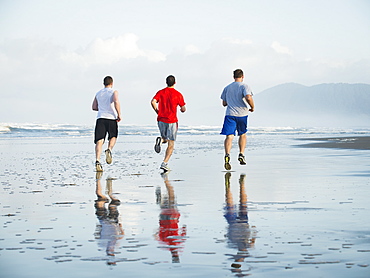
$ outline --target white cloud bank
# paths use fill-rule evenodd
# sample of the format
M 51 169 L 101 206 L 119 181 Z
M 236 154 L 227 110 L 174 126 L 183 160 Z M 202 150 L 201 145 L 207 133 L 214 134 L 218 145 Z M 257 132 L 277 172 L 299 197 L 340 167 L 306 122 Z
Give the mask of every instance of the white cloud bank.
M 275 41 L 274 41 L 271 46 L 277 53 L 292 55 L 292 54 L 291 50 L 287 47 L 281 45 L 279 42 Z
M 322 83 L 370 83 L 370 60 L 346 61 L 339 58 L 335 60 L 321 61 L 294 56 L 294 51 L 276 41 L 269 45 L 259 45 L 243 38 L 229 38 L 213 42 L 208 49 L 200 49 L 195 45 L 190 44 L 168 53 L 140 46 L 138 36 L 130 33 L 107 39 L 97 38 L 84 49 L 71 51 L 49 41 L 40 39 L 27 39 L 7 41 L 0 44 L 0 63 L 1 87 L 0 120 L 6 122 L 23 122 L 30 121 L 45 122 L 90 123 L 94 117 L 90 107 L 95 92 L 99 90 L 104 76 L 111 75 L 115 78 L 115 86 L 119 91 L 122 104 L 125 123 L 134 123 L 149 124 L 156 120 L 148 103 L 155 92 L 165 86 L 164 79 L 169 74 L 174 74 L 177 78 L 177 87 L 184 95 L 189 108 L 183 121 L 187 124 L 219 124 L 223 116 L 223 109 L 220 104 L 219 96 L 224 86 L 232 81 L 232 71 L 236 68 L 242 68 L 246 76 L 246 81 L 256 93 L 268 88 L 282 83 L 293 82 L 311 85 Z M 219 115 L 219 117 L 208 117 L 208 115 Z
M 143 57 L 147 59 L 151 62 L 157 62 L 166 60 L 165 54 L 154 50 L 143 50 L 138 45 L 139 38 L 135 34 L 129 33 L 120 36 L 104 40 L 100 38 L 95 39 L 85 50 L 77 52 L 69 52 L 62 55 L 61 59 L 67 63 L 75 63 L 87 67 L 96 64 L 105 64 L 107 65 L 116 63 L 122 60 Z

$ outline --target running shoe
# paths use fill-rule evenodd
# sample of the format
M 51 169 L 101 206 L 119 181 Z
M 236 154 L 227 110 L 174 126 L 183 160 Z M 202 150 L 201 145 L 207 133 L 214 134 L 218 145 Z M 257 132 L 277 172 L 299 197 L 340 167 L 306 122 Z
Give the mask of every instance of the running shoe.
M 157 137 L 156 140 L 156 142 L 154 148 L 155 152 L 160 153 L 161 149 L 161 141 L 162 141 L 161 137 Z
M 96 161 L 95 165 L 96 167 L 96 172 L 103 172 L 103 170 L 102 166 L 99 161 Z
M 241 153 L 240 152 L 238 159 L 241 165 L 246 165 L 247 163 L 245 159 L 245 156 Z
M 230 157 L 229 155 L 225 155 L 224 159 L 225 163 L 224 166 L 226 170 L 231 170 L 231 164 L 229 163 L 230 161 Z
M 112 162 L 112 154 L 110 150 L 111 149 L 107 149 L 106 151 L 105 149 L 106 160 L 107 164 L 111 164 Z
M 163 162 L 162 163 L 160 167 L 160 169 L 164 171 L 165 172 L 171 171 L 170 170 L 170 168 L 169 168 L 167 163 Z

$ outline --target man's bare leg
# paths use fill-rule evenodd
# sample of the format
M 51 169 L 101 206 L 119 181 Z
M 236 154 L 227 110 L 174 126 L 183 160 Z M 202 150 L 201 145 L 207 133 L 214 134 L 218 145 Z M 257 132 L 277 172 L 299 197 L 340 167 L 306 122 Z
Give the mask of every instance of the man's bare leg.
M 168 144 L 163 162 L 168 163 L 169 160 L 173 152 L 174 148 L 175 141 L 171 140 L 167 140 Z
M 239 136 L 239 153 L 244 154 L 245 148 L 246 148 L 247 138 L 246 133 L 245 133 Z
M 245 132 L 244 134 L 240 135 L 239 138 L 239 154 L 238 159 L 241 165 L 245 165 L 247 164 L 245 158 L 244 153 L 247 141 L 247 137 Z
M 234 137 L 234 135 L 227 135 L 224 141 L 225 155 L 229 155 L 231 151 L 233 139 Z
M 225 162 L 224 166 L 226 170 L 231 170 L 230 159 L 230 154 L 232 146 L 232 142 L 233 142 L 234 135 L 227 135 L 224 141 L 225 155 L 225 159 L 224 157 Z
M 96 161 L 100 161 L 100 157 L 102 152 L 102 147 L 104 143 L 104 139 L 100 139 L 102 140 L 97 141 L 95 147 Z
M 102 140 L 97 141 L 95 145 L 96 162 L 95 165 L 97 173 L 98 172 L 102 172 L 103 170 L 103 169 L 100 163 L 100 158 L 102 150 L 102 147 L 104 143 L 104 139 L 100 139 Z
M 109 164 L 113 163 L 112 162 L 112 155 L 111 151 L 115 145 L 117 137 L 113 137 L 109 139 L 108 145 L 108 149 L 106 151 L 105 149 L 106 161 Z
M 108 145 L 108 149 L 111 150 L 112 150 L 116 143 L 117 139 L 116 137 L 112 137 L 109 141 Z

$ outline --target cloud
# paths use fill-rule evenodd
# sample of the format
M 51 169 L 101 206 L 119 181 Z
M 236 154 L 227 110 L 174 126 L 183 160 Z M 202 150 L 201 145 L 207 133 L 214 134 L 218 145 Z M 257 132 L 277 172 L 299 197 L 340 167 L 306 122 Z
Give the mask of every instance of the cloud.
M 157 62 L 164 61 L 166 58 L 164 54 L 158 51 L 141 49 L 138 45 L 139 38 L 134 34 L 130 33 L 104 40 L 100 38 L 95 39 L 86 49 L 79 52 L 69 52 L 64 54 L 61 58 L 68 63 L 77 63 L 87 67 L 94 64 L 113 64 L 126 59 L 133 59 L 143 57 L 152 62 Z
M 192 44 L 188 44 L 190 45 L 185 46 L 185 51 L 186 55 L 200 54 L 201 52 L 201 50 L 196 46 Z
M 244 39 L 228 38 L 224 38 L 223 41 L 226 41 L 224 42 L 232 44 L 247 45 L 251 45 L 252 43 L 252 41 Z
M 271 46 L 271 48 L 275 50 L 278 53 L 292 55 L 292 54 L 291 50 L 287 47 L 281 45 L 279 42 L 275 41 L 274 41 Z

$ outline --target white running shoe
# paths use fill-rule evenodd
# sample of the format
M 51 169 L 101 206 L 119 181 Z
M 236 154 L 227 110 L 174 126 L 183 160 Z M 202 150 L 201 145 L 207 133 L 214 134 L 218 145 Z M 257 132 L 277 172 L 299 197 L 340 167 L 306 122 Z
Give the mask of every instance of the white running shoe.
M 238 157 L 238 159 L 240 163 L 240 165 L 246 165 L 247 163 L 245 159 L 245 157 L 241 152 Z
M 96 172 L 103 172 L 103 170 L 102 166 L 99 161 L 96 161 L 95 164 L 96 168 Z
M 165 172 L 171 171 L 170 170 L 169 166 L 168 168 L 168 163 L 162 162 L 161 167 L 160 165 L 160 169 L 164 171 Z
M 107 164 L 111 164 L 112 162 L 112 155 L 110 149 L 106 149 L 108 150 L 105 150 L 106 160 Z

